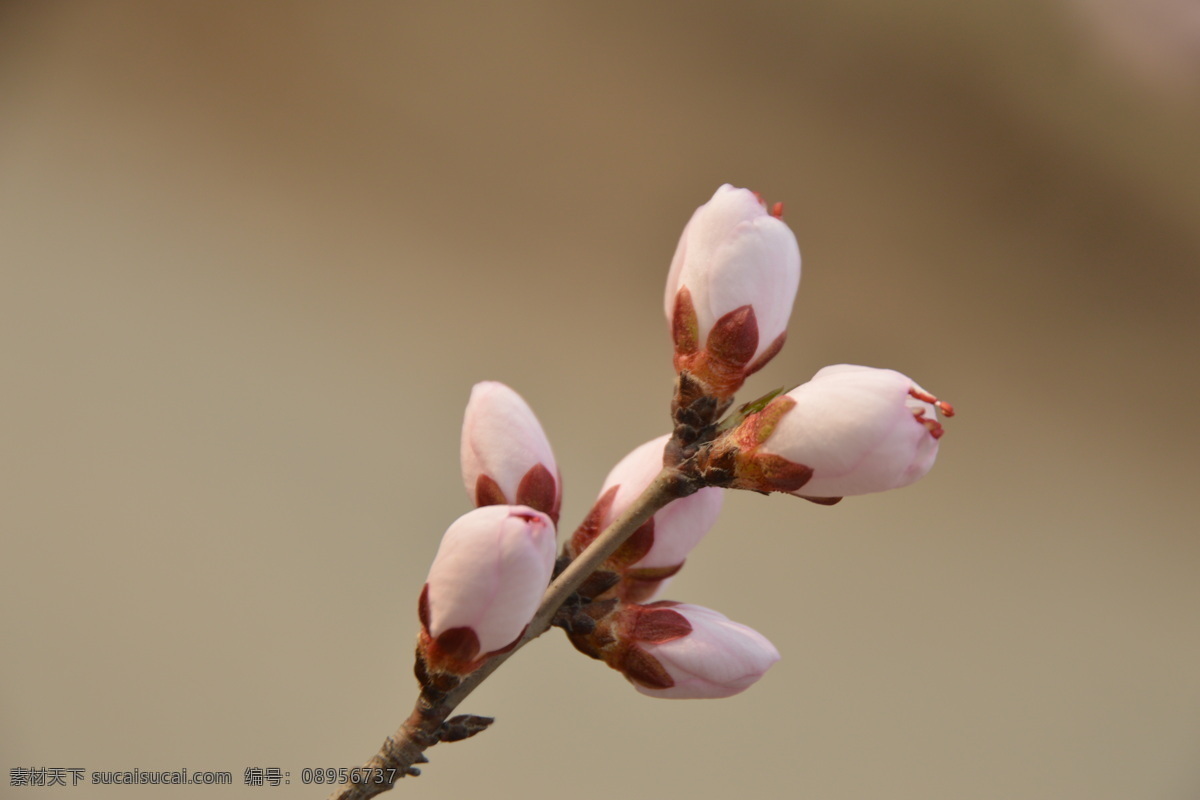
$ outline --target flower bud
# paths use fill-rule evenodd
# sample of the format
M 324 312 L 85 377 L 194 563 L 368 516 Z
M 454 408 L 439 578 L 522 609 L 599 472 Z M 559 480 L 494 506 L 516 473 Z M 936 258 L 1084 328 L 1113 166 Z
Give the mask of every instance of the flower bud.
M 526 506 L 492 505 L 470 511 L 454 522 L 444 534 L 420 597 L 419 614 L 422 627 L 418 648 L 428 672 L 448 672 L 463 676 L 477 668 L 485 659 L 514 645 L 530 622 L 549 582 L 555 559 L 555 528 L 547 515 Z
M 622 580 L 611 594 L 627 601 L 644 601 L 654 594 L 662 581 L 677 572 L 692 549 L 714 524 L 723 503 L 723 489 L 708 487 L 686 497 L 675 500 L 657 512 L 633 534 L 605 563 L 602 568 L 620 573 Z M 641 495 L 663 468 L 663 451 L 671 436 L 663 435 L 636 448 L 622 459 L 610 472 L 591 511 L 568 542 L 568 553 L 576 557 Z
M 675 371 L 687 370 L 715 396 L 723 399 L 733 396 L 746 377 L 764 366 L 782 347 L 800 278 L 800 255 L 794 234 L 781 219 L 782 204 L 777 204 L 769 214 L 759 195 L 727 184 L 720 187 L 709 202 L 698 208 L 685 228 L 672 261 L 666 287 L 665 308 L 674 343 Z
M 663 601 L 646 606 L 628 604 L 615 613 L 611 631 L 618 642 L 604 653 L 605 662 L 624 674 L 638 691 L 651 696 L 676 699 L 719 698 L 740 693 L 758 680 L 781 657 L 775 647 L 761 634 L 710 609 L 694 605 Z
M 529 506 L 547 514 L 557 524 L 562 496 L 561 481 L 552 450 L 539 422 L 525 401 L 512 389 L 499 382 L 485 381 L 473 387 L 464 418 L 461 445 L 461 461 L 464 483 L 469 496 L 477 506 L 518 504 Z
M 883 491 L 908 485 L 925 475 L 934 463 L 942 430 L 937 411 L 952 417 L 953 407 L 937 399 L 898 371 L 850 365 L 824 367 L 808 382 L 775 399 L 761 411 L 747 418 L 729 437 L 737 447 L 734 487 L 765 491 L 787 491 L 817 502 L 831 503 L 844 496 Z

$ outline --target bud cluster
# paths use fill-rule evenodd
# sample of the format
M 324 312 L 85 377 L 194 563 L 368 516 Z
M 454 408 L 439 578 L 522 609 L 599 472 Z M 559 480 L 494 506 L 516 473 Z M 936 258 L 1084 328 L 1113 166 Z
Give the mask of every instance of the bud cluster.
M 934 462 L 943 430 L 938 415 L 951 416 L 954 410 L 899 372 L 854 365 L 827 366 L 802 386 L 749 403 L 721 421 L 746 377 L 765 366 L 781 349 L 800 280 L 800 254 L 794 235 L 782 219 L 782 204 L 770 208 L 753 192 L 724 185 L 688 221 L 671 264 L 664 301 L 678 382 L 672 406 L 673 431 L 636 447 L 612 468 L 585 519 L 563 545 L 557 569 L 582 556 L 603 532 L 642 503 L 659 475 L 673 474 L 686 488 L 627 536 L 583 583 L 553 617 L 577 649 L 621 672 L 642 694 L 669 698 L 710 698 L 734 695 L 760 679 L 780 654 L 762 634 L 701 606 L 656 599 L 717 519 L 726 489 L 787 493 L 828 505 L 844 497 L 907 486 L 926 474 Z M 562 501 L 562 480 L 548 440 L 532 410 L 518 394 L 503 384 L 483 381 L 472 389 L 462 428 L 461 457 L 463 482 L 474 508 L 447 529 L 419 598 L 420 631 L 416 671 L 426 693 L 447 692 L 493 657 L 520 645 L 556 570 L 555 539 Z M 588 569 L 609 550 L 594 550 Z

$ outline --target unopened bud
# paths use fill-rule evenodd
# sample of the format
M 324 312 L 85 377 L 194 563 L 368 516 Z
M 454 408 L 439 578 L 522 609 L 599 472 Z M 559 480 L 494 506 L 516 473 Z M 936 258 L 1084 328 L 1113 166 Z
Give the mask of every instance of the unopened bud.
M 761 198 L 751 191 L 722 185 L 709 202 L 698 208 L 685 228 L 672 261 L 666 287 L 665 310 L 674 342 L 676 371 L 687 370 L 708 389 L 709 394 L 723 399 L 731 397 L 747 377 L 765 365 L 781 349 L 801 276 L 800 255 L 794 235 L 781 218 L 781 203 L 770 214 Z
M 419 600 L 419 616 L 422 626 L 418 651 L 428 673 L 448 672 L 462 676 L 474 670 L 488 658 L 515 645 L 535 613 L 552 574 L 555 555 L 555 529 L 547 514 L 524 506 L 492 505 L 470 511 L 454 522 L 444 534 Z
M 464 418 L 461 445 L 461 461 L 464 483 L 469 496 L 477 506 L 518 504 L 529 506 L 547 514 L 557 524 L 562 496 L 561 480 L 552 450 L 543 429 L 527 403 L 513 390 L 500 382 L 486 381 L 473 387 Z
M 638 691 L 651 696 L 676 699 L 719 698 L 740 693 L 757 681 L 780 657 L 776 648 L 761 634 L 710 609 L 699 606 L 665 601 L 645 606 L 627 605 L 615 613 L 610 631 L 616 642 L 601 655 L 608 664 L 624 674 Z

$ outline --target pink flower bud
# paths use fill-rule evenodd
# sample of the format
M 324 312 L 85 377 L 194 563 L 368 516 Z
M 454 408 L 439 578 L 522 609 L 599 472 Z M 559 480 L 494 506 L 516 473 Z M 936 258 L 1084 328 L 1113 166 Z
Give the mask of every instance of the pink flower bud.
M 645 606 L 629 605 L 617 612 L 612 629 L 619 643 L 605 654 L 606 662 L 623 673 L 639 692 L 656 697 L 682 699 L 727 697 L 741 692 L 757 681 L 781 657 L 775 647 L 761 634 L 710 609 L 694 605 L 666 601 Z
M 766 408 L 746 419 L 731 436 L 738 449 L 734 487 L 768 491 L 786 491 L 820 502 L 833 502 L 843 496 L 877 492 L 909 485 L 925 475 L 934 463 L 942 430 L 937 411 L 952 417 L 954 408 L 929 394 L 900 372 L 852 365 L 838 365 L 823 368 L 807 383 L 772 401 Z
M 770 214 L 756 193 L 726 185 L 720 187 L 709 202 L 698 208 L 685 228 L 672 261 L 666 288 L 665 309 L 675 345 L 674 363 L 677 371 L 687 369 L 717 397 L 731 397 L 747 376 L 764 366 L 781 349 L 800 279 L 800 253 L 793 233 L 781 219 L 782 205 L 777 203 Z
M 620 572 L 624 578 L 614 594 L 625 600 L 644 601 L 660 587 L 660 582 L 677 572 L 692 549 L 714 524 L 723 503 L 723 489 L 709 487 L 670 503 L 635 531 L 605 564 L 605 568 Z M 568 549 L 571 556 L 577 556 L 615 519 L 626 511 L 663 469 L 663 451 L 671 436 L 664 435 L 635 448 L 611 470 L 590 513 L 570 540 Z
M 420 597 L 419 615 L 422 626 L 419 648 L 430 671 L 447 671 L 462 675 L 476 669 L 485 659 L 514 645 L 530 622 L 549 582 L 555 559 L 555 529 L 547 515 L 526 506 L 493 505 L 472 510 L 455 521 L 444 535 Z
M 461 445 L 461 463 L 465 488 L 476 506 L 517 504 L 526 505 L 548 514 L 557 524 L 562 496 L 561 481 L 552 450 L 539 422 L 527 404 L 515 391 L 500 382 L 486 381 L 473 387 L 464 418 Z

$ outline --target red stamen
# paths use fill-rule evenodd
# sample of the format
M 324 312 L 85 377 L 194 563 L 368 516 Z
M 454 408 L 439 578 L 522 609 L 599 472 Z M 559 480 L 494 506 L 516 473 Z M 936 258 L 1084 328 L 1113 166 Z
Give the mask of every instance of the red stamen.
M 935 419 L 931 419 L 924 417 L 924 409 L 912 409 L 912 412 L 917 421 L 924 425 L 930 434 L 935 439 L 940 439 L 944 433 L 942 425 Z
M 754 195 L 757 199 L 760 204 L 765 208 L 767 207 L 767 203 L 761 193 L 751 190 Z
M 941 413 L 947 417 L 952 417 L 956 414 L 953 406 L 947 402 L 939 400 L 931 394 L 914 388 L 910 388 L 909 393 L 914 398 L 934 405 Z
M 782 219 L 784 208 L 784 204 L 781 202 L 776 202 L 772 207 L 770 211 L 770 215 L 777 218 Z

